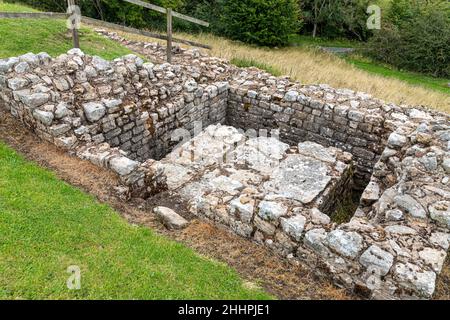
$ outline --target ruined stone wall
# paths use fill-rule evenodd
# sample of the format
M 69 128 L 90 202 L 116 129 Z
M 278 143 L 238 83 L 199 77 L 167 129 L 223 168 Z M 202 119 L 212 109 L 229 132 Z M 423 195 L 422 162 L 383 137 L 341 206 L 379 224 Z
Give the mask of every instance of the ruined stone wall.
M 387 104 L 362 93 L 334 89 L 327 86 L 303 86 L 286 78 L 276 78 L 256 69 L 239 69 L 228 65 L 219 59 L 200 56 L 194 51 L 182 53 L 189 60 L 178 65 L 144 63 L 141 58 L 131 55 L 109 62 L 97 57 L 88 57 L 78 50 L 72 50 L 54 60 L 46 54 L 28 54 L 15 58 L 0 60 L 0 104 L 40 137 L 100 166 L 107 168 L 118 174 L 122 185 L 117 188 L 125 197 L 134 196 L 147 197 L 164 189 L 179 192 L 179 187 L 189 187 L 193 174 L 199 183 L 176 194 L 192 201 L 192 212 L 272 248 L 280 254 L 309 264 L 315 272 L 333 277 L 337 283 L 371 297 L 432 297 L 435 281 L 442 268 L 450 242 L 450 125 L 449 116 L 423 109 Z M 290 145 L 270 141 L 256 148 L 251 143 L 239 149 L 243 153 L 235 153 L 243 162 L 230 167 L 226 175 L 214 162 L 214 156 L 202 159 L 217 167 L 204 166 L 204 172 L 192 161 L 189 145 L 184 158 L 176 153 L 179 163 L 166 160 L 156 161 L 172 150 L 174 142 L 170 138 L 175 129 L 184 128 L 192 136 L 195 122 L 201 120 L 203 128 L 210 124 L 225 123 L 244 129 L 279 129 L 280 137 Z M 350 222 L 339 225 L 332 223 L 322 211 L 328 214 L 339 194 L 348 187 L 351 162 L 343 151 L 351 153 L 357 169 L 356 178 L 367 185 L 361 199 L 361 204 Z M 315 190 L 315 181 L 328 181 L 313 197 L 286 200 L 270 196 L 283 194 L 287 187 L 279 178 L 276 170 L 245 168 L 254 159 L 248 156 L 254 153 L 263 157 L 275 151 L 277 161 L 289 160 L 284 168 L 305 172 L 322 173 L 321 177 L 294 179 L 289 182 L 293 189 L 292 197 L 308 194 Z M 320 158 L 327 154 L 337 154 L 333 161 L 320 159 L 314 165 L 321 170 L 304 170 L 301 164 L 305 157 Z M 221 159 L 225 151 L 211 141 L 212 154 Z M 322 152 L 322 148 L 301 141 L 311 141 L 338 148 Z M 202 186 L 213 189 L 197 197 L 188 192 L 200 192 Z M 279 153 L 270 146 L 281 145 L 283 152 Z M 266 178 L 272 175 L 273 185 L 266 185 Z M 223 142 L 228 136 L 220 134 L 216 138 Z
M 370 178 L 373 166 L 382 152 L 386 143 L 387 137 L 392 129 L 386 121 L 389 113 L 394 108 L 364 93 L 357 93 L 350 90 L 337 90 L 325 85 L 315 86 L 304 86 L 291 82 L 286 78 L 278 78 L 253 70 L 243 72 L 231 82 L 228 103 L 227 123 L 241 128 L 252 128 L 257 129 L 280 128 L 280 139 L 294 145 L 300 141 L 313 141 L 326 146 L 334 146 L 353 154 L 357 162 L 356 180 L 364 187 Z
M 180 127 L 193 134 L 195 121 L 201 121 L 206 125 L 225 121 L 228 91 L 228 84 L 224 82 L 214 82 L 208 68 L 203 68 L 165 64 L 157 65 L 147 62 L 132 54 L 110 62 L 100 58 L 87 56 L 79 50 L 74 49 L 54 59 L 45 53 L 35 54 L 30 53 L 0 61 L 0 103 L 7 110 L 43 139 L 101 165 L 112 169 L 122 177 L 127 175 L 138 166 L 138 161 L 161 158 L 169 152 L 178 141 L 171 139 L 174 131 Z M 140 189 L 143 185 L 142 173 L 123 179 L 134 186 L 138 177 Z M 109 164 L 112 157 L 120 155 L 123 159 L 115 165 Z

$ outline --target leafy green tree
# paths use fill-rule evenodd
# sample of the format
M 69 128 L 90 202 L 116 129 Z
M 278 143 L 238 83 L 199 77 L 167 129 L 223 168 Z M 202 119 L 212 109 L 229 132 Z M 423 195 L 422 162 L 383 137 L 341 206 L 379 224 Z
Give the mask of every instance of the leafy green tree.
M 298 31 L 299 25 L 299 8 L 296 0 L 226 0 L 223 5 L 223 11 L 221 17 L 221 22 L 223 26 L 225 35 L 233 39 L 265 46 L 282 46 L 287 44 L 289 35 Z
M 366 22 L 368 17 L 366 13 L 367 8 L 371 2 L 368 0 L 300 0 L 301 9 L 307 30 L 311 31 L 313 37 L 320 36 L 331 38 L 340 37 L 355 38 L 359 40 L 366 40 L 370 34 L 366 27 Z

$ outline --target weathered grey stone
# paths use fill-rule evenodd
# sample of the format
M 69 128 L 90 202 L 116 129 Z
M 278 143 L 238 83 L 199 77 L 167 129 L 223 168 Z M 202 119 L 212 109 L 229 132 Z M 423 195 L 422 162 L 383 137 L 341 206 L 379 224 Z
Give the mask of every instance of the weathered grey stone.
M 403 147 L 406 143 L 407 142 L 407 138 L 404 136 L 394 132 L 394 133 L 391 134 L 388 139 L 388 145 L 393 148 L 399 148 Z
M 399 283 L 403 288 L 415 291 L 419 296 L 421 296 L 430 298 L 434 292 L 435 288 L 436 274 L 432 271 L 426 271 L 422 269 L 416 265 L 409 263 L 397 263 L 394 267 L 395 277 Z
M 67 106 L 67 103 L 63 102 L 61 102 L 56 106 L 55 113 L 55 118 L 57 119 L 61 119 L 65 117 L 69 114 L 69 110 Z
M 198 86 L 197 82 L 193 79 L 189 79 L 191 80 L 186 81 L 184 85 L 184 87 L 187 92 L 191 92 L 195 91 L 198 87 Z
M 326 148 L 319 144 L 312 142 L 302 142 L 298 144 L 298 149 L 299 153 L 304 155 L 307 156 L 315 158 L 321 161 L 333 163 L 336 161 L 336 156 L 335 151 L 329 148 Z
M 38 120 L 45 125 L 49 126 L 52 124 L 54 116 L 53 113 L 45 111 L 39 110 L 34 110 L 33 113 L 34 118 Z
M 291 91 L 293 90 L 286 92 L 285 97 L 284 95 L 284 100 L 288 101 L 289 102 L 294 102 L 296 101 L 298 96 L 298 92 L 296 91 Z
M 281 225 L 284 232 L 293 238 L 297 241 L 300 241 L 305 226 L 306 220 L 306 219 L 303 215 L 299 214 L 296 215 L 288 218 L 281 218 Z
M 129 174 L 139 166 L 139 163 L 128 158 L 123 156 L 113 157 L 109 162 L 110 168 L 114 171 L 121 176 L 124 176 Z
M 430 237 L 430 242 L 435 245 L 436 245 L 442 248 L 446 251 L 449 249 L 450 245 L 450 234 L 442 232 L 433 232 Z
M 21 89 L 25 87 L 29 84 L 29 81 L 27 79 L 21 78 L 13 78 L 8 80 L 8 87 L 13 90 L 17 90 Z
M 167 228 L 170 229 L 181 229 L 187 226 L 188 222 L 187 220 L 182 217 L 173 210 L 169 208 L 160 206 L 153 208 L 153 211 Z
M 412 217 L 416 218 L 425 219 L 427 215 L 425 210 L 419 202 L 417 201 L 411 196 L 407 194 L 403 194 L 405 195 L 399 195 L 394 197 L 394 200 L 397 205 L 401 208 L 407 211 Z
M 325 188 L 331 179 L 328 173 L 328 168 L 326 164 L 313 158 L 297 154 L 293 154 L 287 156 L 273 172 L 270 181 L 266 182 L 264 186 L 267 191 L 276 193 L 281 196 L 287 198 L 297 200 L 305 204 L 312 202 Z
M 100 71 L 104 71 L 110 68 L 111 67 L 109 62 L 97 56 L 94 56 L 92 59 L 92 64 L 94 67 L 96 69 Z
M 48 93 L 36 93 L 32 94 L 26 94 L 21 96 L 20 98 L 22 102 L 26 105 L 31 108 L 35 108 L 40 106 L 48 102 L 50 97 Z
M 71 127 L 70 125 L 64 123 L 62 124 L 55 125 L 51 127 L 50 126 L 50 131 L 53 136 L 59 136 L 66 133 L 66 132 L 70 131 Z
M 371 181 L 366 188 L 363 193 L 361 197 L 361 201 L 366 204 L 370 204 L 376 201 L 380 198 L 380 189 L 379 184 L 374 181 Z
M 77 143 L 77 138 L 74 136 L 70 136 L 68 137 L 61 137 L 55 138 L 55 145 L 59 147 L 67 150 L 71 149 L 75 147 Z
M 352 259 L 356 258 L 363 248 L 363 238 L 358 233 L 354 232 L 347 232 L 340 229 L 331 231 L 327 236 L 326 241 L 327 245 L 335 251 L 340 254 L 348 258 Z
M 329 224 L 331 221 L 330 217 L 322 212 L 316 208 L 312 208 L 309 212 L 311 217 L 311 220 L 314 224 L 325 225 Z
M 434 203 L 429 206 L 429 210 L 431 218 L 432 219 L 434 220 L 439 224 L 449 229 L 450 229 L 450 201 L 439 201 L 435 203 Z
M 251 222 L 252 217 L 253 219 L 254 205 L 254 201 L 245 196 L 240 196 L 239 198 L 233 199 L 230 203 L 230 209 L 231 213 L 237 213 L 242 221 L 247 223 Z
M 321 229 L 313 229 L 307 232 L 306 233 L 304 239 L 304 244 L 320 255 L 322 256 L 326 256 L 329 252 L 327 248 L 324 244 L 327 236 L 327 232 L 324 229 L 320 228 Z
M 73 48 L 67 51 L 69 52 L 66 52 L 70 55 L 75 55 L 80 57 L 84 57 L 85 55 L 83 51 L 81 49 L 77 48 Z
M 440 273 L 441 271 L 446 258 L 446 253 L 444 250 L 440 250 L 432 248 L 424 248 L 423 250 L 419 251 L 419 257 L 437 273 Z
M 104 108 L 103 104 L 91 102 L 83 104 L 83 108 L 87 119 L 91 122 L 95 122 L 102 118 L 105 115 L 106 111 L 105 106 Z
M 266 235 L 270 236 L 274 235 L 276 230 L 276 226 L 274 224 L 262 219 L 258 216 L 255 216 L 254 223 L 257 229 L 264 233 Z
M 113 113 L 119 111 L 122 103 L 122 100 L 120 99 L 102 99 L 102 103 L 104 104 L 107 109 L 107 110 L 109 113 Z
M 362 265 L 372 272 L 376 271 L 377 275 L 384 276 L 388 273 L 393 264 L 394 260 L 394 256 L 388 252 L 382 249 L 376 245 L 372 245 L 362 254 L 359 260 Z
M 32 65 L 38 65 L 40 62 L 39 58 L 37 55 L 30 52 L 25 54 L 24 54 L 18 57 L 20 61 L 25 62 Z
M 427 171 L 433 171 L 437 169 L 438 164 L 436 156 L 435 157 L 434 153 L 430 153 L 420 158 L 419 159 L 420 163 L 424 166 Z
M 399 221 L 403 219 L 403 213 L 401 210 L 397 209 L 393 209 L 391 210 L 387 210 L 386 213 L 386 219 L 390 221 Z
M 391 234 L 402 235 L 412 235 L 417 234 L 417 231 L 409 227 L 401 225 L 391 225 L 393 226 L 389 226 L 385 227 L 385 231 L 391 233 Z
M 8 58 L 0 60 L 0 73 L 5 73 L 11 70 L 11 69 L 15 64 L 19 62 L 19 59 L 16 57 L 10 57 L 12 58 Z
M 14 67 L 14 71 L 17 73 L 24 73 L 28 71 L 29 71 L 30 67 L 28 63 L 26 62 L 20 62 Z
M 442 166 L 443 168 L 446 173 L 450 173 L 450 158 L 448 157 L 444 158 L 443 161 Z
M 258 215 L 262 218 L 266 220 L 276 220 L 287 213 L 287 208 L 283 205 L 281 203 L 270 201 L 261 201 L 259 205 Z

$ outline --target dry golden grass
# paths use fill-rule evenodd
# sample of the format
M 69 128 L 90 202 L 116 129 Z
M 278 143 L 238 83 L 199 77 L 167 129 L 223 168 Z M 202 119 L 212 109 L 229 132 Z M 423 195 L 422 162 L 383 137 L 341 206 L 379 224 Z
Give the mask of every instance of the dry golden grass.
M 208 34 L 201 34 L 195 35 L 182 33 L 173 35 L 178 38 L 191 40 L 213 46 L 211 51 L 207 50 L 211 55 L 230 60 L 234 58 L 252 60 L 271 66 L 303 84 L 327 84 L 336 88 L 346 88 L 369 93 L 375 97 L 398 104 L 420 105 L 450 113 L 450 95 L 406 83 L 402 81 L 375 75 L 359 69 L 334 55 L 307 48 L 293 48 L 273 49 L 261 48 L 247 45 Z M 127 33 L 117 32 L 123 37 L 131 40 L 150 41 L 154 42 L 158 40 Z

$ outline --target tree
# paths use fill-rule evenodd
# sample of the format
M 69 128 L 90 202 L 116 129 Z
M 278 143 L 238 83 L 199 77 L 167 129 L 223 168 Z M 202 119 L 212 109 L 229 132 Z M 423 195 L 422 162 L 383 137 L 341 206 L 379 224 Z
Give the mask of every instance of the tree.
M 339 37 L 357 38 L 359 40 L 366 40 L 370 34 L 366 27 L 367 16 L 366 11 L 369 4 L 374 1 L 364 0 L 300 0 L 301 8 L 305 24 L 306 24 L 306 29 L 311 31 L 314 38 L 319 34 L 324 37 L 334 38 Z
M 425 73 L 435 76 L 446 77 L 450 76 L 450 5 L 448 2 L 432 0 L 400 0 L 400 3 L 396 0 L 389 9 L 388 14 L 388 20 L 383 22 L 382 30 L 376 32 L 373 38 L 369 41 L 368 48 L 368 53 L 375 59 L 395 66 L 399 68 Z
M 299 23 L 299 10 L 297 0 L 226 0 L 223 5 L 223 11 L 221 15 L 221 22 L 223 26 L 225 35 L 233 39 L 265 46 L 282 46 L 287 44 L 289 35 L 298 31 Z

